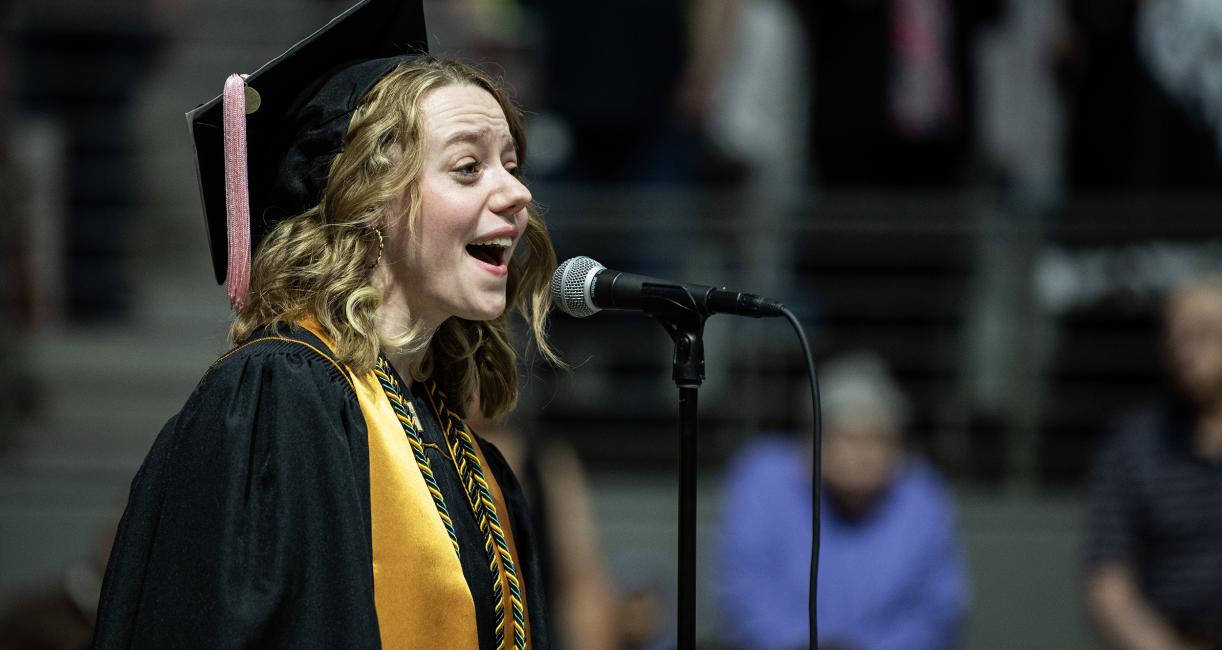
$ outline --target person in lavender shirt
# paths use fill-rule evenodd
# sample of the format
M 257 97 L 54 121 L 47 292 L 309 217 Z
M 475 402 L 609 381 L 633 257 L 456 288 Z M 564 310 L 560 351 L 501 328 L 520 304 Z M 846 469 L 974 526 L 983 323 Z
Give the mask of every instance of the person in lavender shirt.
M 819 648 L 843 650 L 935 650 L 955 647 L 959 642 L 970 598 L 952 494 L 932 466 L 903 450 L 901 433 L 908 408 L 904 397 L 878 356 L 861 353 L 829 361 L 821 371 L 824 428 L 818 610 Z M 808 603 L 812 505 L 811 436 L 764 435 L 747 445 L 732 462 L 725 476 L 718 550 L 718 606 L 727 639 L 747 649 L 786 650 L 808 647 Z

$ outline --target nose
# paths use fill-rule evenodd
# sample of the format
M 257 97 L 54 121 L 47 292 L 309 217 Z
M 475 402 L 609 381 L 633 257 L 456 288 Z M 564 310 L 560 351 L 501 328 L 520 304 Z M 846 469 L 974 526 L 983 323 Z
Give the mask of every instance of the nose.
M 499 171 L 499 183 L 490 200 L 490 208 L 499 215 L 509 218 L 513 218 L 520 212 L 527 207 L 533 198 L 531 193 L 521 179 L 502 167 Z

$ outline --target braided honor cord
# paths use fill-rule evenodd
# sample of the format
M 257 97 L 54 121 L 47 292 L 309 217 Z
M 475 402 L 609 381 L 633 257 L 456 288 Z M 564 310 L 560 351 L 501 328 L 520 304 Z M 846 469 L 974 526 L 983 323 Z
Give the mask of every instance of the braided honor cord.
M 497 510 L 475 447 L 476 443 L 459 416 L 447 407 L 444 395 L 433 381 L 426 383 L 426 392 L 436 413 L 442 421 L 446 442 L 452 460 L 466 491 L 469 503 L 485 536 L 485 545 L 494 586 L 497 649 L 504 649 L 505 633 L 504 619 L 505 595 L 502 586 L 502 572 L 509 589 L 508 600 L 512 611 L 514 649 L 522 650 L 526 647 L 525 626 L 521 592 L 515 565 L 509 545 L 498 517 Z
M 374 371 L 407 437 L 417 464 L 428 489 L 433 498 L 438 513 L 457 555 L 459 551 L 457 535 L 442 494 L 434 477 L 429 458 L 425 455 L 423 442 L 419 433 L 418 424 L 413 416 L 398 384 L 389 368 L 389 364 L 383 356 L 379 355 Z

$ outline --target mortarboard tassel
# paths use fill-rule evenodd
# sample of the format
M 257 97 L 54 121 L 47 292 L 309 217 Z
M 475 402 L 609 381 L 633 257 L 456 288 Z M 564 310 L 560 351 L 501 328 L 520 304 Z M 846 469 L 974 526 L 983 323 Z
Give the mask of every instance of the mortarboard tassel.
M 245 304 L 249 289 L 250 257 L 251 248 L 250 211 L 247 165 L 246 112 L 245 82 L 242 75 L 234 74 L 227 79 L 223 94 L 223 115 L 227 240 L 228 244 L 226 277 L 227 295 L 234 310 L 240 310 Z

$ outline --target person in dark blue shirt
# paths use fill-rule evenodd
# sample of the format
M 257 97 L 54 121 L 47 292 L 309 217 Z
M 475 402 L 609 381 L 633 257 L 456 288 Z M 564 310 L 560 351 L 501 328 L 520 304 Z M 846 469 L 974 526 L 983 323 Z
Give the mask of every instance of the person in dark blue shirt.
M 1157 405 L 1123 421 L 1098 454 L 1092 478 L 1085 583 L 1087 607 L 1101 633 L 1114 647 L 1139 649 L 1222 648 L 1222 278 L 1202 278 L 1189 283 L 1171 294 L 1166 306 L 1166 334 L 1170 369 L 1175 382 L 1174 394 Z

